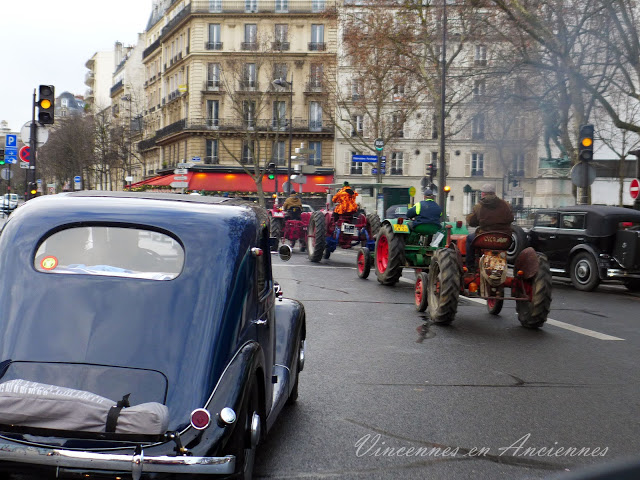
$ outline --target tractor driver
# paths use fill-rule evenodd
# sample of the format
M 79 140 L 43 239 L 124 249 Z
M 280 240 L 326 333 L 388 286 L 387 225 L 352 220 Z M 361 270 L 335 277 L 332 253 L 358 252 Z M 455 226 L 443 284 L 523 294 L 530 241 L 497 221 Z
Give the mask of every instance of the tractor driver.
M 300 220 L 301 216 L 302 208 L 302 203 L 296 192 L 292 190 L 289 196 L 285 201 L 283 205 L 283 209 L 285 213 L 285 217 L 294 220 Z
M 355 199 L 358 194 L 350 187 L 349 182 L 345 181 L 342 188 L 332 197 L 332 202 L 336 205 L 333 213 L 338 215 L 343 214 L 354 213 L 358 211 L 358 206 Z
M 407 217 L 413 220 L 411 227 L 414 228 L 419 225 L 426 224 L 434 225 L 435 227 L 440 228 L 440 224 L 442 213 L 441 207 L 436 203 L 433 191 L 429 187 L 423 191 L 424 200 L 419 202 L 419 203 L 408 210 Z
M 478 233 L 482 233 L 490 231 L 501 232 L 510 235 L 512 234 L 511 224 L 514 219 L 510 204 L 495 195 L 495 185 L 487 183 L 481 186 L 481 199 L 474 207 L 472 213 L 467 216 L 467 225 L 473 227 L 477 227 L 476 231 L 468 235 L 466 241 L 466 266 L 469 271 L 475 270 L 475 251 L 472 251 L 471 244 Z

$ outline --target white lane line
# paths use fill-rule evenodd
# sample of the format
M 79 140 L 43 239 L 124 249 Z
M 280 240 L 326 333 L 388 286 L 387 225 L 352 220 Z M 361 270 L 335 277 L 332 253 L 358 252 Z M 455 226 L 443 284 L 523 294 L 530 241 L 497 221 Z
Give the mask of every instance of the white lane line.
M 584 328 L 560 321 L 548 318 L 546 324 L 552 325 L 561 328 L 598 339 L 608 341 L 624 341 L 625 339 L 605 334 L 599 332 Z M 482 305 L 486 305 L 486 300 L 478 298 L 466 297 L 460 297 L 469 301 L 477 303 Z M 400 280 L 406 283 L 414 283 L 402 278 Z
M 284 264 L 280 263 L 272 263 L 272 267 L 284 267 L 291 268 L 293 267 L 312 268 L 316 269 L 321 268 L 344 269 L 348 269 L 355 270 L 355 267 L 338 266 L 326 265 L 320 265 L 316 263 L 305 264 L 291 265 Z

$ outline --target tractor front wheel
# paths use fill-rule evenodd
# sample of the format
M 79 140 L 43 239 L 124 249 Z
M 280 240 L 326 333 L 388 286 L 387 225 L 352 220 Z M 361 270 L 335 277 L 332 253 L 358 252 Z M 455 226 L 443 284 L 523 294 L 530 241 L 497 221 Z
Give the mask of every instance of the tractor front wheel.
M 523 280 L 524 293 L 530 296 L 531 301 L 516 301 L 516 309 L 521 325 L 527 328 L 539 328 L 546 322 L 550 309 L 552 297 L 552 277 L 548 260 L 544 254 L 537 253 L 538 259 L 538 270 L 535 276 L 529 279 Z
M 321 261 L 326 245 L 326 241 L 325 234 L 326 230 L 324 214 L 320 211 L 314 211 L 309 222 L 307 233 L 307 252 L 309 261 L 317 263 Z
M 418 272 L 417 275 L 414 291 L 415 306 L 417 311 L 423 312 L 427 309 L 428 305 L 428 285 L 429 283 L 428 274 L 424 272 Z
M 358 251 L 357 258 L 357 273 L 359 278 L 363 279 L 367 279 L 369 275 L 371 267 L 371 255 L 369 249 L 365 247 L 361 247 Z
M 429 316 L 434 323 L 443 324 L 450 324 L 454 319 L 456 314 L 461 286 L 461 274 L 457 259 L 456 252 L 448 248 L 441 248 L 436 251 L 431 260 L 429 269 L 428 308 Z
M 273 248 L 273 251 L 278 251 L 279 244 L 282 238 L 283 232 L 284 223 L 281 218 L 277 218 L 271 217 L 270 220 L 270 233 L 271 237 L 274 237 L 278 240 Z

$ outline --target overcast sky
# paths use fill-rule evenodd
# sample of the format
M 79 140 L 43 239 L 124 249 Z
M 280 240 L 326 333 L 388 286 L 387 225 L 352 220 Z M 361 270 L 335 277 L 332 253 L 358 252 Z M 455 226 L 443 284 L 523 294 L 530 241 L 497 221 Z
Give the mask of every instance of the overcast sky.
M 0 48 L 2 59 L 0 70 L 0 120 L 7 120 L 12 131 L 19 131 L 26 122 L 31 120 L 31 104 L 34 89 L 41 84 L 55 85 L 57 97 L 66 90 L 76 95 L 84 95 L 87 87 L 84 83 L 86 61 L 97 51 L 112 51 L 116 40 L 128 45 L 137 43 L 137 34 L 143 32 L 151 12 L 152 0 L 3 0 L 0 12 Z

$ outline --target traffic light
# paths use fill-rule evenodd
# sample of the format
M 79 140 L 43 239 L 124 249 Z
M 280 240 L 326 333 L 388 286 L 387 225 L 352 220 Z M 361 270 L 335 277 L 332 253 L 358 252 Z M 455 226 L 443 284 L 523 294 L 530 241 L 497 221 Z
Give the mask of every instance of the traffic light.
M 31 196 L 35 196 L 37 193 L 37 187 L 35 182 L 28 182 L 28 192 Z
M 445 185 L 444 190 L 444 191 L 447 196 L 450 192 L 451 188 L 449 185 Z
M 275 177 L 276 167 L 275 163 L 269 163 L 267 169 L 268 175 L 268 179 L 273 180 Z
M 584 161 L 586 162 L 592 160 L 593 156 L 594 130 L 594 126 L 591 124 L 587 124 L 580 127 L 578 152 L 578 157 L 580 161 Z
M 38 109 L 38 121 L 42 124 L 54 124 L 55 95 L 55 88 L 51 85 L 39 85 L 39 97 L 37 105 Z
M 437 165 L 432 163 L 428 164 L 427 165 L 427 174 L 430 178 L 432 181 L 433 177 L 437 174 Z
M 0 165 L 4 165 L 5 163 L 5 153 L 4 149 L 0 149 Z

